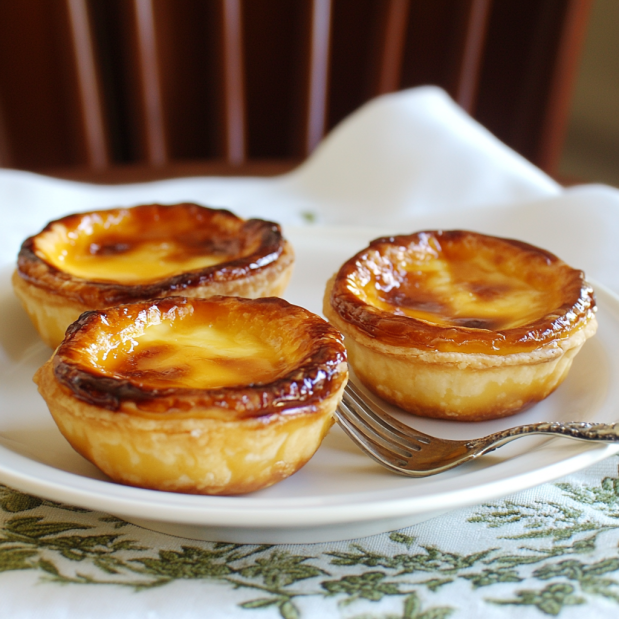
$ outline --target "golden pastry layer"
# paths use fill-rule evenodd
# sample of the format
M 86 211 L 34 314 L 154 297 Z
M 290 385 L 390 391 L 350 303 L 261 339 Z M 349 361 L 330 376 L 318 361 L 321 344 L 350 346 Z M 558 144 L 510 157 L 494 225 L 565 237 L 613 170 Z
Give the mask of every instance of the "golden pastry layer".
M 68 329 L 65 339 L 53 356 L 35 375 L 35 380 L 59 428 L 71 445 L 116 482 L 167 491 L 206 494 L 239 494 L 266 487 L 291 475 L 311 458 L 333 422 L 333 416 L 347 379 L 346 354 L 341 335 L 320 317 L 277 298 L 253 300 L 229 297 L 202 299 L 172 297 L 85 313 Z
M 283 238 L 278 224 L 261 220 L 242 220 L 228 211 L 211 209 L 192 204 L 149 205 L 71 215 L 50 223 L 38 234 L 27 239 L 22 245 L 13 279 L 14 289 L 45 342 L 55 348 L 62 340 L 66 329 L 82 312 L 134 301 L 173 295 L 204 297 L 215 295 L 232 295 L 253 298 L 282 295 L 291 275 L 294 259 L 292 248 Z
M 573 269 L 547 251 L 521 242 L 464 231 L 426 231 L 410 235 L 377 239 L 345 263 L 328 284 L 323 311 L 333 325 L 345 334 L 350 364 L 364 384 L 383 398 L 417 415 L 467 420 L 481 420 L 511 415 L 547 397 L 564 380 L 574 357 L 588 337 L 596 332 L 594 294 L 581 271 Z

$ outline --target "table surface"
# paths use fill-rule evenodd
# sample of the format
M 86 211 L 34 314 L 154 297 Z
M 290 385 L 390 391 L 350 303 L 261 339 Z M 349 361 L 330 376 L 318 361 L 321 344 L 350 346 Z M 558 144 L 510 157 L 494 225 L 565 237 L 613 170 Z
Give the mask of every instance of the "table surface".
M 505 617 L 576 616 L 586 611 L 589 617 L 610 617 L 619 611 L 619 482 L 617 457 L 612 457 L 584 471 L 493 503 L 460 510 L 390 534 L 328 544 L 269 546 L 203 542 L 172 537 L 142 529 L 111 516 L 37 498 L 4 486 L 0 487 L 0 588 L 7 617 L 31 617 L 45 599 L 50 617 L 79 616 L 152 617 L 316 617 L 399 617 L 432 619 L 480 616 Z

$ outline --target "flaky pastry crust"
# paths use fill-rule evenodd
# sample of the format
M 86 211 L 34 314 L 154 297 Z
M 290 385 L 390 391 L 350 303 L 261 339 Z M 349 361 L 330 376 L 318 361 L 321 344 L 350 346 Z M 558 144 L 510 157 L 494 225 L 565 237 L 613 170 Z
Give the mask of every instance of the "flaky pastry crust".
M 173 297 L 85 313 L 70 329 L 54 355 L 35 375 L 35 380 L 59 428 L 72 446 L 114 480 L 129 485 L 168 491 L 204 494 L 240 494 L 267 487 L 291 475 L 310 459 L 333 423 L 333 416 L 347 379 L 346 352 L 340 334 L 321 318 L 277 298 L 253 300 L 227 297 L 200 299 Z
M 71 215 L 49 223 L 40 233 L 25 240 L 19 252 L 17 268 L 12 279 L 14 290 L 44 341 L 54 348 L 62 341 L 66 328 L 85 311 L 141 300 L 176 295 L 199 297 L 222 295 L 256 298 L 283 294 L 292 273 L 294 254 L 290 245 L 282 236 L 279 224 L 257 219 L 244 220 L 227 211 L 185 203 L 168 206 L 154 204 Z M 136 265 L 142 269 L 131 275 Z M 109 265 L 107 272 L 100 264 Z
M 575 355 L 597 329 L 594 294 L 581 271 L 573 269 L 549 252 L 521 242 L 464 231 L 424 231 L 416 234 L 378 239 L 345 263 L 327 285 L 323 310 L 330 322 L 344 334 L 352 368 L 366 386 L 385 399 L 416 415 L 471 421 L 492 419 L 514 414 L 547 397 L 565 378 Z

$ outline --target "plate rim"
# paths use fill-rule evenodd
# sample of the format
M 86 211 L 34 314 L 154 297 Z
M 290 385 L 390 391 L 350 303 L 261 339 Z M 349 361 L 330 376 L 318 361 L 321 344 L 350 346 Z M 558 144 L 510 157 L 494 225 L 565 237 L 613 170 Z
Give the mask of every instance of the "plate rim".
M 283 527 L 288 529 L 367 522 L 396 517 L 413 516 L 440 511 L 448 511 L 489 500 L 493 500 L 555 480 L 592 465 L 619 452 L 619 446 L 610 445 L 599 448 L 590 448 L 563 459 L 509 478 L 500 477 L 475 486 L 473 493 L 469 487 L 432 494 L 433 502 L 430 506 L 423 504 L 427 496 L 395 497 L 380 501 L 367 499 L 360 504 L 353 503 L 354 495 L 346 495 L 350 503 L 327 506 L 321 505 L 297 505 L 287 508 L 280 503 L 301 501 L 297 499 L 272 499 L 250 500 L 252 504 L 230 509 L 226 506 L 218 508 L 202 505 L 165 505 L 166 498 L 176 499 L 178 494 L 123 486 L 110 481 L 95 480 L 55 469 L 47 464 L 36 464 L 56 471 L 63 477 L 83 479 L 96 486 L 94 490 L 81 491 L 77 487 L 57 482 L 47 483 L 40 478 L 22 474 L 16 474 L 0 462 L 0 473 L 11 479 L 8 484 L 19 490 L 62 503 L 67 503 L 97 511 L 170 523 L 233 528 L 251 526 L 257 528 Z M 99 484 L 114 488 L 111 495 L 124 492 L 137 493 L 138 497 L 118 497 L 95 491 Z M 190 495 L 201 503 L 205 499 L 220 502 L 224 499 L 237 500 L 237 497 L 206 497 Z M 503 462 L 502 465 L 513 464 L 517 459 L 529 455 L 528 453 Z M 152 508 L 158 508 L 157 517 L 153 518 Z M 272 504 L 266 507 L 258 505 L 259 501 Z M 506 478 L 510 481 L 509 488 L 505 489 Z M 149 500 L 155 494 L 159 500 Z M 251 511 L 250 522 L 246 514 Z M 0 453 L 6 448 L 0 446 Z

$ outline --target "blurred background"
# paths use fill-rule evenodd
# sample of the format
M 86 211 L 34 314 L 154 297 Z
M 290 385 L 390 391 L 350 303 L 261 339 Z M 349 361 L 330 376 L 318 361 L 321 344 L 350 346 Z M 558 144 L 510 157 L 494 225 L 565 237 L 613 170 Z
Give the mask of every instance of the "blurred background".
M 564 183 L 600 181 L 619 186 L 619 2 L 615 0 L 0 0 L 0 165 L 85 180 L 116 182 L 192 174 L 271 174 L 291 169 L 306 157 L 329 130 L 371 97 L 413 86 L 434 83 L 446 89 L 461 106 L 507 144 Z
M 615 0 L 595 0 L 592 6 L 582 56 L 577 70 L 574 90 L 570 106 L 567 133 L 558 168 L 559 175 L 568 179 L 603 182 L 619 187 L 619 3 Z

